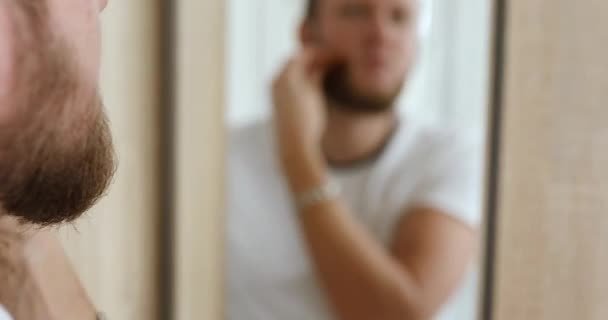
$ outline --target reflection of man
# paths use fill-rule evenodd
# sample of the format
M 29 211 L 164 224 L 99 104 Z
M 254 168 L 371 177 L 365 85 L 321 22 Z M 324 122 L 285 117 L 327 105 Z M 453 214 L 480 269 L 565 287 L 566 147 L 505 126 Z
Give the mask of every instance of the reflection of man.
M 417 49 L 417 23 L 420 4 L 415 0 L 309 0 L 309 12 L 301 28 L 302 49 L 292 57 L 274 83 L 274 125 L 258 124 L 235 133 L 231 142 L 229 173 L 228 261 L 229 265 L 228 309 L 229 319 L 430 319 L 444 311 L 447 302 L 456 297 L 476 249 L 479 199 L 479 160 L 475 152 L 448 130 L 424 127 L 398 117 L 394 108 L 396 98 L 412 67 Z
M 95 314 L 55 238 L 45 232 L 33 232 L 33 226 L 47 226 L 74 220 L 90 207 L 105 191 L 114 170 L 113 152 L 107 124 L 97 89 L 99 57 L 99 30 L 98 15 L 108 0 L 0 0 L 0 306 L 0 319 L 5 319 L 7 309 L 15 319 L 95 319 Z

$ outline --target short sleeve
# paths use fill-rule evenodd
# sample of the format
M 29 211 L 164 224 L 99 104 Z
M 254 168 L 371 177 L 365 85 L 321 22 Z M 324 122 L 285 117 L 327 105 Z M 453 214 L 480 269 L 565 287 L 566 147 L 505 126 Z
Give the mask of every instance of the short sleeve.
M 473 227 L 478 227 L 481 221 L 481 213 L 483 194 L 483 175 L 484 169 L 481 142 L 460 140 L 453 137 L 446 137 L 437 143 L 428 160 L 426 171 L 419 184 L 413 200 L 414 204 L 431 207 L 460 220 Z

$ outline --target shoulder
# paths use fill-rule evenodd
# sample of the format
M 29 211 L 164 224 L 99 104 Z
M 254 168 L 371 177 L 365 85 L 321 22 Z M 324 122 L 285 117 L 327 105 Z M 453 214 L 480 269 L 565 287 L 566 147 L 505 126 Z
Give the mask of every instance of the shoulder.
M 386 161 L 391 161 L 390 173 L 386 175 L 391 183 L 390 191 L 395 199 L 408 199 L 404 206 L 411 207 L 417 207 L 432 208 L 464 221 L 473 226 L 477 225 L 480 217 L 479 208 L 481 203 L 483 166 L 483 149 L 479 133 L 473 134 L 461 129 L 423 125 L 412 125 L 403 129 L 401 141 L 397 141 L 395 149 L 399 149 L 399 157 L 395 154 Z M 403 210 L 405 200 L 401 200 L 400 210 Z M 409 189 L 411 193 L 406 193 Z
M 482 140 L 478 132 L 472 130 L 448 126 L 426 125 L 419 125 L 413 130 L 420 144 L 428 145 L 436 150 L 445 150 L 450 151 L 477 148 L 481 147 L 481 142 Z
M 410 179 L 413 170 L 419 174 L 435 172 L 436 170 L 457 167 L 464 162 L 478 165 L 483 158 L 483 144 L 479 132 L 451 127 L 422 124 L 412 121 L 404 121 L 392 142 L 381 163 L 384 168 L 406 173 Z
M 424 205 L 428 205 L 464 222 L 470 226 L 477 227 L 481 218 L 480 213 L 482 190 L 482 181 L 484 168 L 483 161 L 484 161 L 482 139 L 479 134 L 473 135 L 464 130 L 458 130 L 450 128 L 434 128 L 425 130 L 424 135 L 432 149 L 427 159 L 425 173 L 419 182 L 416 200 Z
M 432 167 L 440 166 L 442 167 L 447 166 L 458 167 L 457 163 L 466 162 L 472 164 L 480 164 L 483 157 L 483 136 L 476 131 L 459 128 L 442 126 L 418 125 L 411 129 L 411 133 L 413 137 L 413 144 L 415 151 L 421 153 L 421 159 L 428 165 Z

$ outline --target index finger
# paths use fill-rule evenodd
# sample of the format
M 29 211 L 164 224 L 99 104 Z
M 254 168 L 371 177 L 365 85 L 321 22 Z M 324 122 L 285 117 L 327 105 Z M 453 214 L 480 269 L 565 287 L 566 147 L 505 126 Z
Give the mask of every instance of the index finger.
M 342 57 L 334 51 L 328 49 L 317 47 L 311 46 L 303 47 L 298 55 L 298 59 L 305 72 L 310 75 L 316 76 L 321 75 L 333 64 L 338 63 Z

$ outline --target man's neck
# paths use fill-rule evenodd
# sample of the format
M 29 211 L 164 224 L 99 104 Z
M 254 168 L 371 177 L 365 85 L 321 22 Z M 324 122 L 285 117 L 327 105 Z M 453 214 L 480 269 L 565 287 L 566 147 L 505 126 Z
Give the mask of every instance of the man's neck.
M 398 118 L 396 112 L 392 109 L 382 113 L 357 113 L 345 111 L 335 108 L 330 108 L 328 115 L 327 129 L 323 137 L 322 146 L 325 156 L 329 162 L 337 166 L 355 163 L 371 158 L 382 150 L 398 124 Z

